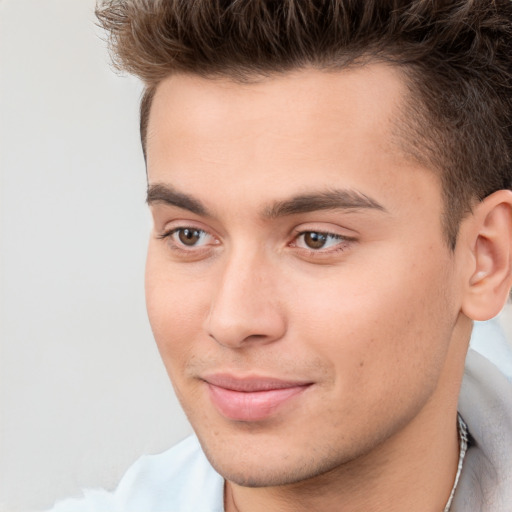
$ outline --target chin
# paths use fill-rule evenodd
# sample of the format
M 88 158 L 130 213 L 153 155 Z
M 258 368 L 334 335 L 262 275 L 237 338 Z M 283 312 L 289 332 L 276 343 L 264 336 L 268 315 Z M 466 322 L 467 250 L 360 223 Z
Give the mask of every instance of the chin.
M 244 442 L 239 443 L 233 442 L 232 436 L 226 435 L 221 445 L 216 440 L 214 447 L 206 440 L 199 438 L 206 456 L 215 470 L 227 480 L 235 484 L 245 487 L 270 487 L 297 484 L 317 477 L 333 470 L 346 462 L 341 455 L 330 450 L 323 453 L 313 455 L 312 451 L 301 442 L 299 447 L 292 446 L 280 439 L 279 444 L 263 441 L 253 442 L 248 435 Z
M 322 469 L 316 466 L 306 467 L 299 467 L 286 465 L 272 466 L 266 463 L 265 459 L 263 456 L 260 460 L 252 464 L 247 464 L 241 461 L 240 463 L 217 464 L 217 460 L 209 460 L 216 471 L 220 474 L 227 480 L 240 486 L 254 488 L 283 486 L 295 484 L 309 480 L 329 471 L 329 469 Z

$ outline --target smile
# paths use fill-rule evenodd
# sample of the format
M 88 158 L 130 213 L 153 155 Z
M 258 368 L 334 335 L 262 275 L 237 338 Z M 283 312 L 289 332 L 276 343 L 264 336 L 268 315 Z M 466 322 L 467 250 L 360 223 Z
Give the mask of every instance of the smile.
M 230 420 L 247 422 L 264 420 L 273 414 L 282 406 L 290 400 L 305 391 L 313 383 L 289 382 L 273 379 L 260 378 L 238 379 L 225 375 L 217 375 L 204 379 L 208 387 L 210 398 L 213 404 L 222 415 Z

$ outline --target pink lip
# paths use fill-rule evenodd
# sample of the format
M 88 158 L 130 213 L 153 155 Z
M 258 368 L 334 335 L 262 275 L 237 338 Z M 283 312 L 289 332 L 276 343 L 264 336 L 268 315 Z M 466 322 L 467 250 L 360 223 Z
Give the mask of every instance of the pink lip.
M 247 378 L 236 378 L 225 374 L 211 376 L 204 379 L 208 386 L 210 398 L 221 414 L 229 419 L 237 421 L 260 421 L 269 417 L 282 405 L 293 397 L 301 393 L 310 386 L 311 382 L 288 382 L 277 379 L 255 377 Z

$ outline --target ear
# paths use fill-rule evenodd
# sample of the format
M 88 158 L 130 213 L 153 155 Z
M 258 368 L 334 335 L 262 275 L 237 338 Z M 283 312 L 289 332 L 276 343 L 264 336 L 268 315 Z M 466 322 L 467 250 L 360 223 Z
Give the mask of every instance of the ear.
M 471 252 L 470 264 L 468 270 L 462 308 L 462 312 L 471 319 L 481 321 L 491 319 L 501 311 L 508 297 L 512 281 L 512 191 L 506 190 L 500 190 L 487 197 L 476 206 L 465 226 L 465 245 Z

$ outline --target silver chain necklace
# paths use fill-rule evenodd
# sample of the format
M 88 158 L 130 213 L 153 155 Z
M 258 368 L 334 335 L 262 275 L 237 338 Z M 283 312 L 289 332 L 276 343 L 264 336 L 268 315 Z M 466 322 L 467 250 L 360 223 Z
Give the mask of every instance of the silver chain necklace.
M 465 455 L 468 447 L 468 429 L 466 424 L 459 413 L 458 415 L 458 423 L 459 445 L 459 458 L 457 472 L 455 478 L 454 484 L 451 491 L 450 496 L 446 505 L 443 512 L 449 512 L 453 499 L 455 492 L 461 473 Z

